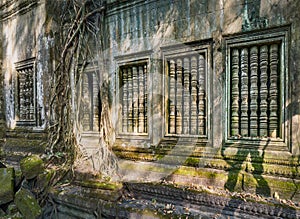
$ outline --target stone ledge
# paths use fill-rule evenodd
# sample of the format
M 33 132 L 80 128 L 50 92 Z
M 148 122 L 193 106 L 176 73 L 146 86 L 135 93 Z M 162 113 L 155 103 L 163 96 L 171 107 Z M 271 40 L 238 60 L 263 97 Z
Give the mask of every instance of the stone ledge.
M 136 198 L 141 199 L 153 200 L 153 198 L 161 202 L 172 203 L 179 205 L 184 205 L 188 207 L 192 207 L 201 211 L 207 209 L 214 209 L 213 211 L 220 214 L 231 215 L 248 215 L 248 217 L 273 218 L 275 217 L 292 218 L 298 218 L 300 215 L 300 210 L 292 207 L 283 205 L 278 202 L 274 201 L 270 201 L 262 203 L 256 202 L 255 200 L 231 197 L 226 195 L 224 196 L 218 196 L 214 194 L 210 194 L 205 192 L 199 192 L 191 190 L 184 189 L 180 189 L 170 186 L 156 184 L 134 183 L 129 183 L 128 186 Z
M 178 218 L 182 217 L 201 218 L 228 218 L 252 218 L 256 219 L 261 218 L 300 218 L 300 213 L 299 208 L 283 204 L 273 199 L 264 199 L 258 196 L 259 200 L 254 200 L 251 194 L 240 196 L 236 194 L 225 193 L 221 194 L 210 193 L 209 191 L 198 191 L 182 187 L 177 187 L 173 185 L 146 183 L 125 183 L 124 196 L 114 200 L 105 200 L 101 194 L 94 193 L 94 189 L 89 191 L 94 194 L 92 198 L 81 191 L 83 191 L 81 187 L 74 186 L 62 187 L 55 191 L 51 196 L 53 203 L 57 205 L 57 215 L 61 218 L 70 218 L 74 217 L 79 218 L 135 218 L 139 217 L 158 218 Z M 44 212 L 44 216 L 48 216 L 51 214 L 49 210 L 52 206 L 48 206 L 50 208 Z
M 237 170 L 233 169 L 228 171 L 204 167 L 196 167 L 169 165 L 157 162 L 148 162 L 121 160 L 119 162 L 121 180 L 127 182 L 149 182 L 158 183 L 163 181 L 172 182 L 182 185 L 194 185 L 211 186 L 222 189 L 228 188 L 231 191 L 246 192 L 263 195 L 270 196 L 278 192 L 280 198 L 291 199 L 294 201 L 300 201 L 300 193 L 297 188 L 300 187 L 300 181 L 296 179 L 269 175 L 249 173 L 244 170 Z

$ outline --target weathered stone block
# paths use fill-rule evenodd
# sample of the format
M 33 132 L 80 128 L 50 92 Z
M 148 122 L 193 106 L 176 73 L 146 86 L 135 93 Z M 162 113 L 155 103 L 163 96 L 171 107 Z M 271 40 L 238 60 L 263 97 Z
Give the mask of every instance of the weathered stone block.
M 32 219 L 37 218 L 41 215 L 42 211 L 42 210 L 34 196 L 29 190 L 23 189 L 21 189 L 16 193 L 15 198 L 15 203 L 17 207 L 21 213 L 24 217 L 25 218 Z
M 21 170 L 26 179 L 32 179 L 34 178 L 44 171 L 44 163 L 41 158 L 35 155 L 31 155 L 33 156 L 30 156 L 21 160 L 20 165 Z
M 14 169 L 12 168 L 0 168 L 0 205 L 7 203 L 13 200 L 14 196 Z

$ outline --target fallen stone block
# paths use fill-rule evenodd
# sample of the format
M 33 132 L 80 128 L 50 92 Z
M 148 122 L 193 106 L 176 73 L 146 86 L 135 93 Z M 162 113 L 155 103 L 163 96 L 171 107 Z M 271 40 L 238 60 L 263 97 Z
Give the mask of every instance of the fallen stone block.
M 25 218 L 32 219 L 37 218 L 41 215 L 42 211 L 42 210 L 34 196 L 30 191 L 22 188 L 16 193 L 15 198 L 15 200 L 14 200 L 17 207 L 21 213 L 24 217 Z
M 42 159 L 38 156 L 36 155 L 32 155 L 21 160 L 20 162 L 20 166 L 22 173 L 26 179 L 32 179 L 44 172 L 44 163 Z
M 14 197 L 14 169 L 12 168 L 0 168 L 0 205 L 5 204 L 9 202 L 13 201 Z

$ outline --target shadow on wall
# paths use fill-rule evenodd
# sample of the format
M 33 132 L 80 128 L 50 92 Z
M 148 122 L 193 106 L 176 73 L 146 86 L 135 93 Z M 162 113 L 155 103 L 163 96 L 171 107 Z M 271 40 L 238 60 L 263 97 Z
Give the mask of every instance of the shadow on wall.
M 271 191 L 269 186 L 267 182 L 262 175 L 264 171 L 263 164 L 265 149 L 269 145 L 270 140 L 268 140 L 265 145 L 263 149 L 261 149 L 262 153 L 261 155 L 259 149 L 258 151 L 258 146 L 253 146 L 251 149 L 237 148 L 237 153 L 229 160 L 224 153 L 226 148 L 223 148 L 222 155 L 227 162 L 231 167 L 228 174 L 228 179 L 224 186 L 225 188 L 232 192 L 235 191 L 244 191 L 255 192 L 255 194 L 263 195 L 267 197 L 271 195 Z M 256 191 L 252 191 L 254 186 Z

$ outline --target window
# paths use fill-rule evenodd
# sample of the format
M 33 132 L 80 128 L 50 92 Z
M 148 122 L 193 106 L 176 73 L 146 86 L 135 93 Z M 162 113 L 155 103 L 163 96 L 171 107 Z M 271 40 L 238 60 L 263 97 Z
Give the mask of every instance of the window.
M 256 140 L 270 138 L 276 140 L 280 139 L 284 141 L 286 130 L 285 121 L 287 120 L 285 106 L 288 94 L 287 86 L 288 80 L 286 71 L 287 67 L 286 60 L 286 47 L 287 31 L 280 31 L 276 32 L 270 31 L 268 33 L 232 38 L 227 41 L 227 72 L 228 110 L 228 139 L 254 139 Z
M 165 118 L 166 122 L 165 131 L 167 136 L 199 136 L 206 137 L 208 133 L 208 126 L 209 122 L 207 117 L 208 113 L 208 86 L 207 82 L 208 80 L 209 60 L 208 56 L 209 46 L 186 46 L 164 48 L 164 54 L 165 76 Z
M 34 126 L 39 125 L 38 123 L 39 117 L 39 113 L 36 106 L 36 83 L 34 63 L 35 63 L 35 57 L 27 60 L 16 63 L 15 64 L 17 74 L 16 81 L 15 105 L 17 121 L 17 125 L 22 126 Z
M 82 99 L 81 97 L 82 102 L 81 104 L 82 110 L 81 117 L 83 129 L 83 131 L 98 131 L 99 129 L 100 122 L 99 115 L 99 103 L 100 101 L 99 86 L 96 73 L 97 74 L 98 73 L 96 70 L 89 67 L 85 72 L 83 75 L 82 84 Z
M 120 81 L 119 85 L 120 97 L 120 103 L 122 107 L 121 114 L 122 117 L 121 122 L 121 133 L 125 133 L 129 134 L 131 133 L 140 134 L 147 133 L 147 81 L 148 69 L 146 61 L 140 61 L 123 65 L 119 67 L 119 75 Z

